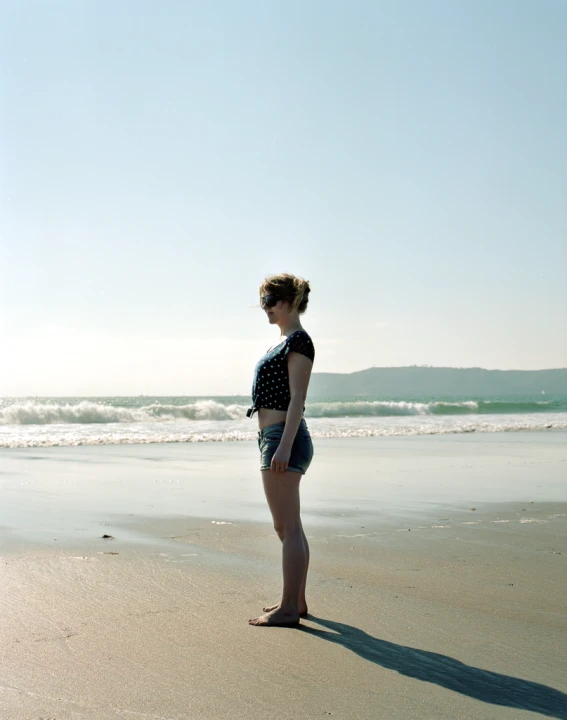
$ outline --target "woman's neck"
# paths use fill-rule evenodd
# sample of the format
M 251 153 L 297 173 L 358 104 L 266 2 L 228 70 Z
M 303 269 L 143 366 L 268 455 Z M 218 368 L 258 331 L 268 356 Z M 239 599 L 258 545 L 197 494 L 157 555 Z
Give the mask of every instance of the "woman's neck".
M 298 316 L 291 316 L 283 320 L 278 323 L 282 336 L 289 336 L 293 332 L 302 329 L 300 320 Z

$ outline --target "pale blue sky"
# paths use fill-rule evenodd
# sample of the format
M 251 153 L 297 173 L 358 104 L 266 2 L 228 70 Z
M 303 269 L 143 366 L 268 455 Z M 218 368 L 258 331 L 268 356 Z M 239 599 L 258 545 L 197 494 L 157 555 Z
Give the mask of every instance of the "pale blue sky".
M 315 371 L 348 372 L 372 366 L 420 364 L 532 369 L 567 365 L 567 44 L 567 3 L 563 0 L 211 1 L 87 0 L 3 0 L 0 6 L 0 232 L 0 344 L 0 394 L 247 393 L 256 356 L 275 339 L 259 311 L 252 310 L 259 282 L 268 274 L 288 270 L 310 279 L 313 290 L 305 323 L 318 348 Z

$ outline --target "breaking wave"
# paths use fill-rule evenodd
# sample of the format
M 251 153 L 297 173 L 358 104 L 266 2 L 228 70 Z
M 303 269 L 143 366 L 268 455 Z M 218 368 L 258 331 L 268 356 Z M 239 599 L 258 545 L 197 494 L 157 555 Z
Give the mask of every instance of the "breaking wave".
M 28 400 L 4 401 L 0 407 L 0 426 L 17 425 L 64 425 L 163 422 L 174 421 L 233 421 L 243 419 L 246 415 L 247 406 L 239 403 L 225 403 L 212 399 L 199 400 L 184 403 L 156 402 L 138 406 L 120 404 L 121 398 L 115 398 L 110 402 L 103 402 L 92 399 L 73 402 Z M 337 401 L 307 403 L 305 414 L 307 418 L 345 418 L 423 416 L 488 415 L 527 414 L 557 412 L 567 412 L 567 400 L 531 401 L 493 401 L 483 400 L 414 402 L 408 401 L 361 400 Z
M 127 407 L 84 400 L 74 404 L 68 403 L 63 404 L 49 403 L 44 404 L 35 402 L 14 403 L 0 410 L 0 425 L 86 424 L 133 423 L 181 420 L 233 420 L 245 417 L 247 407 L 239 405 L 227 405 L 211 400 L 206 400 L 183 405 L 165 404 L 155 404 L 138 407 Z

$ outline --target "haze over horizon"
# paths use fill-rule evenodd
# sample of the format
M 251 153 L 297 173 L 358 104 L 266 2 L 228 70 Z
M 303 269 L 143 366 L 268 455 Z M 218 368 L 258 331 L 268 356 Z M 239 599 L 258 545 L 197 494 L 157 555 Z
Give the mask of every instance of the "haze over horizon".
M 267 275 L 288 270 L 309 279 L 313 289 L 304 324 L 317 345 L 314 372 L 352 372 L 374 367 L 424 366 L 535 370 L 567 366 L 567 71 L 567 3 L 545 0 L 393 2 L 266 2 L 218 3 L 150 2 L 44 3 L 34 1 L 0 6 L 0 85 L 4 103 L 0 123 L 0 396 L 128 395 L 232 395 L 249 393 L 254 364 L 275 337 L 256 305 L 258 284 Z
M 515 389 L 512 394 L 530 396 L 541 394 L 560 397 L 567 396 L 567 368 L 549 368 L 529 370 L 504 370 L 475 367 L 468 368 L 458 367 L 439 367 L 427 365 L 413 365 L 411 366 L 390 366 L 365 368 L 347 373 L 325 372 L 313 372 L 309 393 L 311 399 L 326 396 L 348 395 L 353 396 L 360 393 L 346 391 L 343 380 L 355 380 L 357 376 L 366 375 L 376 371 L 371 379 L 371 389 L 364 393 L 374 396 L 390 396 L 405 399 L 436 394 L 466 397 L 476 395 L 480 398 L 486 394 L 474 380 L 472 387 L 480 388 L 478 392 L 471 388 L 471 373 L 490 373 L 519 374 L 523 376 L 512 385 L 525 390 Z M 38 398 L 45 397 L 73 398 L 80 397 L 211 397 L 249 397 L 247 389 L 239 392 L 216 393 L 179 391 L 164 393 L 131 393 L 121 392 L 116 394 L 99 392 L 65 393 L 55 395 L 39 394 L 5 395 L 0 398 L 19 397 L 23 398 L 28 397 Z M 410 389 L 399 384 L 403 377 L 397 377 L 394 385 L 384 385 L 384 378 L 379 375 L 381 371 L 408 371 L 412 370 L 459 371 L 462 381 L 457 380 L 457 385 L 449 383 L 448 390 L 443 391 L 443 383 L 432 382 L 425 376 L 414 378 Z M 529 380 L 531 375 L 536 375 L 537 379 L 546 374 L 554 374 L 552 388 L 542 392 L 541 385 Z M 510 395 L 508 378 L 504 377 L 499 381 L 498 390 L 490 383 L 490 395 Z M 378 389 L 372 390 L 372 381 L 378 381 Z M 328 386 L 330 380 L 334 385 Z

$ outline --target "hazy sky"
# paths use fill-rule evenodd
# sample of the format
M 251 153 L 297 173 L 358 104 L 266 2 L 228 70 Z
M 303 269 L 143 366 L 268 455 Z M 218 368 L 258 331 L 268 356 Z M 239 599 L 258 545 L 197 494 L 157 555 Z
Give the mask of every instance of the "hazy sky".
M 421 364 L 528 369 L 567 366 L 567 2 L 563 0 L 210 0 L 2 0 L 0 7 L 0 394 L 209 394 L 248 393 L 256 359 L 275 339 L 260 310 L 252 308 L 262 278 L 286 270 L 312 282 L 311 306 L 303 321 L 317 347 L 315 371 L 348 372 L 374 366 Z

